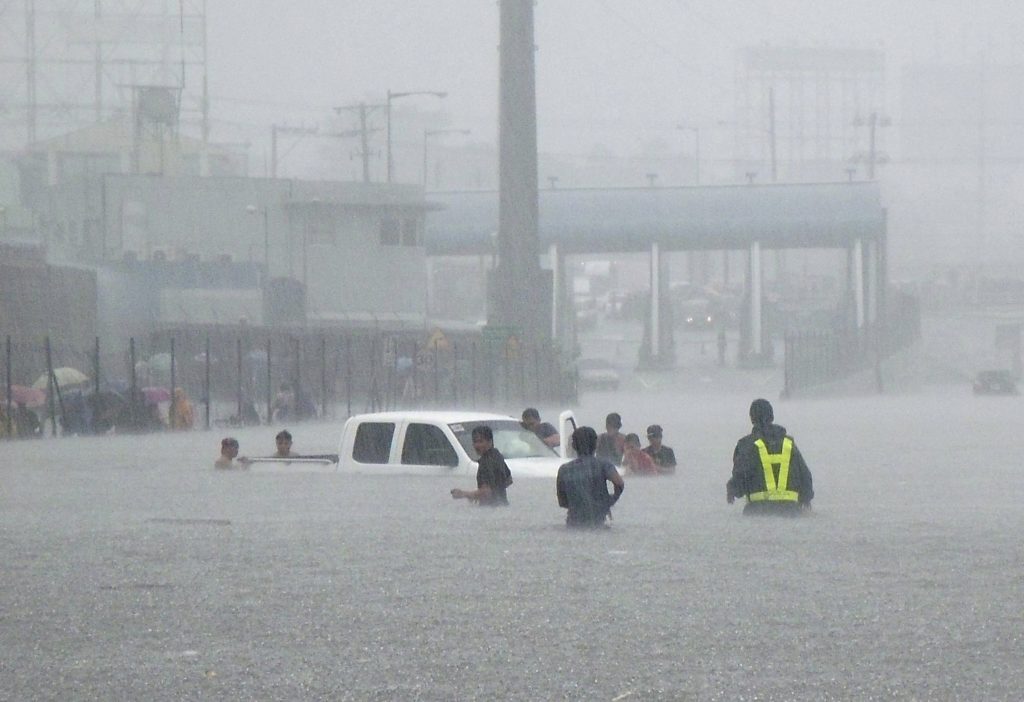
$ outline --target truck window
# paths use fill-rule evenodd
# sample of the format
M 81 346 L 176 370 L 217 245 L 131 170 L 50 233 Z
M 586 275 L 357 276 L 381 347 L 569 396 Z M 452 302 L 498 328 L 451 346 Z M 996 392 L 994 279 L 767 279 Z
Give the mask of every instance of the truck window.
M 353 453 L 353 458 L 356 462 L 372 464 L 385 464 L 389 462 L 391 446 L 395 428 L 394 423 L 372 422 L 366 422 L 359 425 L 354 442 Z
M 458 463 L 458 457 L 449 440 L 441 429 L 433 425 L 410 423 L 406 431 L 402 454 L 402 464 L 419 465 L 434 465 L 456 467 Z

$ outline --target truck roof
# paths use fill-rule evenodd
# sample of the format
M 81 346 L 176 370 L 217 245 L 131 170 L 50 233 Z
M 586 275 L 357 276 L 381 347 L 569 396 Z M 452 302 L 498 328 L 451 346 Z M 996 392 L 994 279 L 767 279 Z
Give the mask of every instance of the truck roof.
M 493 413 L 469 411 L 448 411 L 409 410 L 405 411 L 394 411 L 354 415 L 349 421 L 382 421 L 386 422 L 413 421 L 435 422 L 449 424 L 463 422 L 473 422 L 497 420 L 507 420 L 518 421 L 514 417 Z

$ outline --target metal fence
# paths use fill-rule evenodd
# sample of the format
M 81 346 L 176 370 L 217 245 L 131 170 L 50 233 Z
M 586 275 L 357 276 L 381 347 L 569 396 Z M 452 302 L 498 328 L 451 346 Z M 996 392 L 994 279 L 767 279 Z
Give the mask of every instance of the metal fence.
M 4 367 L 5 385 L 0 387 L 0 432 L 9 437 L 28 434 L 17 427 L 18 401 L 27 399 L 45 434 L 55 435 L 198 428 L 345 418 L 355 413 L 417 408 L 490 408 L 515 402 L 526 405 L 575 397 L 575 378 L 570 366 L 552 346 L 531 346 L 504 339 L 494 343 L 476 334 L 429 335 L 407 332 L 306 333 L 175 330 L 117 344 L 106 344 L 97 337 L 92 348 L 85 349 L 63 344 L 51 336 L 34 343 L 6 339 Z M 186 399 L 175 401 L 173 395 L 178 387 Z
M 890 299 L 890 312 L 876 324 L 859 330 L 855 329 L 792 331 L 785 335 L 785 382 L 783 394 L 787 395 L 793 392 L 842 379 L 873 368 L 878 391 L 882 391 L 881 362 L 916 342 L 921 337 L 921 322 L 920 305 L 915 297 L 901 293 L 892 293 Z

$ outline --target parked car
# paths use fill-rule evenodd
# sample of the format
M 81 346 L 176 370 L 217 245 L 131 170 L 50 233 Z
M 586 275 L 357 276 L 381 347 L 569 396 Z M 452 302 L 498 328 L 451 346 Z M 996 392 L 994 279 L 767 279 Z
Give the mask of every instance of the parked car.
M 587 358 L 580 360 L 577 364 L 579 387 L 589 389 L 617 390 L 620 385 L 620 373 L 610 361 L 600 358 Z
M 1009 370 L 986 370 L 978 373 L 973 384 L 973 390 L 975 394 L 992 395 L 1014 395 L 1018 394 L 1017 382 Z

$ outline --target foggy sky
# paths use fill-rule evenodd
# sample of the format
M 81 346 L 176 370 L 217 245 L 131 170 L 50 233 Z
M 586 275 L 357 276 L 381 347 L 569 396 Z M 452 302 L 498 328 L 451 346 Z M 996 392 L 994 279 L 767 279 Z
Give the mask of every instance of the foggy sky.
M 1010 62 L 1022 59 L 1018 31 L 1024 27 L 1024 10 L 1011 0 L 918 0 L 849 2 L 845 0 L 721 0 L 717 2 L 665 0 L 540 0 L 536 7 L 537 77 L 540 150 L 581 155 L 600 143 L 619 153 L 631 153 L 653 139 L 663 139 L 677 149 L 688 137 L 673 128 L 680 122 L 709 125 L 732 118 L 737 48 L 756 45 L 885 49 L 890 110 L 899 107 L 893 91 L 903 65 L 912 62 L 966 63 L 980 60 Z M 498 11 L 494 0 L 301 0 L 295 4 L 255 0 L 248 2 L 210 2 L 208 7 L 209 71 L 215 138 L 228 138 L 246 130 L 256 145 L 271 123 L 325 123 L 331 107 L 364 100 L 378 101 L 387 90 L 445 90 L 450 94 L 441 106 L 426 98 L 413 98 L 423 110 L 443 109 L 450 125 L 473 130 L 473 139 L 492 143 L 496 140 Z

